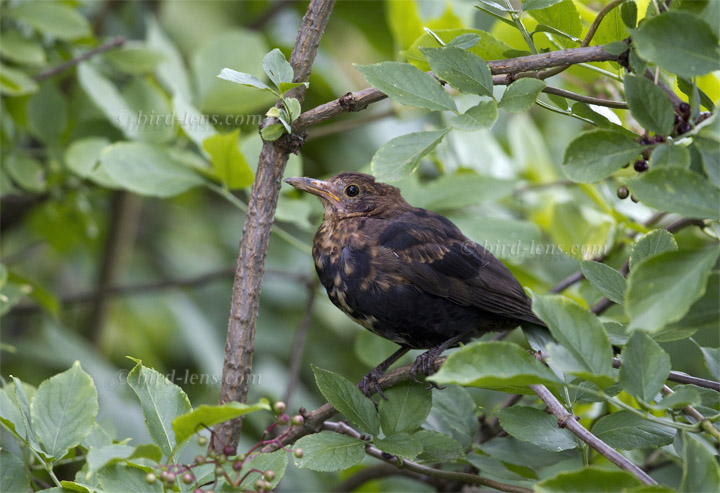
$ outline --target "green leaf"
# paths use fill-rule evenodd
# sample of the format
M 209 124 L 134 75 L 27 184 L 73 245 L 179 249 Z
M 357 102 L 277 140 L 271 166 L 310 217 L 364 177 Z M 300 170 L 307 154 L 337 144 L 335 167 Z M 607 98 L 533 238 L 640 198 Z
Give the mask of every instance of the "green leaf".
M 605 264 L 594 261 L 581 261 L 581 269 L 585 277 L 599 290 L 609 299 L 614 302 L 620 304 L 624 304 L 624 295 L 626 288 L 626 280 L 620 272 Z
M 98 400 L 97 391 L 91 377 L 81 367 L 77 360 L 71 368 L 42 382 L 33 397 L 31 407 L 32 423 L 38 438 L 42 444 L 46 453 L 59 459 L 70 449 L 78 445 L 91 433 L 98 411 Z
M 110 492 L 141 493 L 159 493 L 164 490 L 163 484 L 160 480 L 150 484 L 145 481 L 146 472 L 139 468 L 130 465 L 120 464 L 113 464 L 102 469 L 98 473 L 98 480 L 103 490 Z
M 447 44 L 457 37 L 468 34 L 473 34 L 479 37 L 479 42 L 468 51 L 476 54 L 484 60 L 496 60 L 506 58 L 505 53 L 513 48 L 504 42 L 497 39 L 490 34 L 484 31 L 476 29 L 458 28 L 450 29 L 434 29 L 433 31 L 441 40 Z M 420 50 L 420 47 L 437 47 L 438 43 L 430 34 L 424 33 L 417 39 L 408 50 L 401 53 L 407 60 L 421 70 L 426 71 L 431 69 Z
M 79 65 L 77 71 L 78 80 L 84 91 L 90 99 L 102 112 L 108 121 L 123 132 L 126 137 L 134 139 L 137 135 L 136 130 L 138 126 L 132 125 L 132 117 L 134 113 L 117 88 L 111 81 L 102 75 L 91 65 L 87 61 Z
M 497 104 L 493 99 L 488 101 L 482 101 L 475 106 L 470 108 L 462 114 L 453 116 L 450 121 L 451 126 L 456 129 L 466 131 L 474 131 L 491 127 L 498 117 Z
M 680 491 L 697 492 L 709 492 L 717 490 L 717 485 L 720 484 L 720 468 L 718 465 L 716 457 L 697 439 L 689 433 L 683 432 L 683 473 L 681 482 L 679 487 Z
M 703 355 L 704 360 L 705 364 L 713 378 L 720 381 L 720 348 L 708 347 L 699 347 Z
M 637 21 L 637 4 L 633 1 L 626 1 L 620 6 L 620 10 L 621 18 L 625 26 L 632 29 L 636 27 Z
M 266 90 L 277 95 L 277 93 L 269 86 L 251 74 L 240 72 L 227 68 L 223 68 L 219 75 L 217 76 L 218 78 L 246 86 Z
M 422 453 L 418 456 L 418 460 L 429 462 L 446 462 L 461 458 L 465 456 L 461 444 L 455 439 L 443 433 L 431 430 L 421 430 L 413 434 L 413 438 L 419 441 L 422 447 Z
M 89 36 L 91 32 L 90 24 L 84 16 L 71 7 L 60 3 L 42 2 L 21 2 L 10 9 L 7 13 L 10 18 L 22 21 L 43 34 L 55 37 L 62 40 L 69 41 Z
M 576 46 L 581 41 L 577 38 L 582 34 L 582 27 L 580 15 L 572 0 L 565 0 L 552 6 L 542 9 L 533 9 L 529 13 L 539 24 L 547 26 L 557 31 L 564 33 L 566 35 L 557 40 L 560 45 L 566 48 Z M 540 31 L 540 25 L 535 29 Z M 567 36 L 575 39 L 567 39 Z
M 349 436 L 329 431 L 321 431 L 321 432 L 303 437 L 295 443 L 295 447 L 304 450 L 303 458 L 294 458 L 295 465 L 301 469 L 307 469 L 320 472 L 327 472 L 345 470 L 359 463 L 365 455 L 365 442 Z
M 669 135 L 673 129 L 675 112 L 671 101 L 665 91 L 646 77 L 627 74 L 624 80 L 625 93 L 628 105 L 633 116 L 641 126 L 659 135 Z
M 122 91 L 122 95 L 131 112 L 126 115 L 116 117 L 117 122 L 122 126 L 126 135 L 131 135 L 135 139 L 147 142 L 160 143 L 168 142 L 177 136 L 176 118 L 172 114 L 172 108 L 164 92 L 158 85 L 147 78 L 138 76 L 133 78 L 130 83 L 125 85 Z M 200 120 L 192 124 L 202 126 L 208 120 Z M 189 115 L 183 114 L 179 121 L 186 119 Z
M 718 45 L 718 39 L 708 24 L 693 13 L 672 10 L 661 15 L 647 19 L 632 33 L 633 45 L 644 59 L 656 64 L 671 73 L 688 78 L 706 74 L 711 71 L 720 69 L 720 49 Z
M 634 487 L 641 484 L 638 478 L 625 471 L 603 469 L 596 467 L 584 467 L 573 471 L 563 471 L 536 484 L 534 489 L 539 493 L 598 493 L 603 492 L 612 493 Z
M 288 454 L 285 450 L 281 449 L 274 452 L 268 453 L 261 453 L 244 462 L 243 467 L 238 475 L 246 478 L 239 484 L 239 489 L 246 490 L 253 490 L 255 481 L 261 478 L 261 474 L 257 471 L 266 471 L 271 470 L 275 472 L 275 478 L 270 482 L 274 490 L 286 472 L 288 461 Z
M 46 143 L 50 143 L 59 137 L 66 130 L 68 123 L 68 112 L 67 97 L 61 93 L 57 86 L 49 82 L 45 82 L 40 86 L 40 90 L 31 96 L 27 106 L 28 125 L 31 134 Z
M 388 95 L 393 100 L 402 104 L 440 111 L 447 110 L 456 112 L 457 108 L 453 100 L 436 79 L 408 63 L 390 62 L 383 62 L 373 65 L 354 65 L 372 86 Z
M 19 31 L 13 30 L 0 33 L 0 54 L 4 58 L 16 63 L 26 65 L 41 65 L 46 63 L 46 55 L 41 43 L 33 39 L 25 38 Z
M 720 143 L 708 138 L 698 135 L 693 138 L 693 145 L 701 155 L 703 167 L 705 172 L 715 186 L 720 188 Z M 688 152 L 688 162 L 690 161 L 689 150 Z
M 673 234 L 664 229 L 655 229 L 641 236 L 633 246 L 631 254 L 629 258 L 629 265 L 631 271 L 644 260 L 668 251 L 674 251 L 678 249 L 677 243 Z
M 30 485 L 30 476 L 28 473 L 23 460 L 4 449 L 0 451 L 0 491 L 11 493 L 25 493 L 29 491 L 33 491 Z
M 472 48 L 478 44 L 481 40 L 480 36 L 474 33 L 467 33 L 458 36 L 452 39 L 447 45 L 447 46 L 459 48 L 465 50 Z
M 25 434 L 21 435 L 30 445 L 33 450 L 42 450 L 38 441 L 31 414 L 30 402 L 24 388 L 24 384 L 17 377 L 11 376 L 14 386 L 14 396 L 22 421 Z M 34 398 L 35 391 L 31 398 Z
M 155 462 L 160 462 L 162 458 L 162 453 L 159 447 L 154 444 L 145 444 L 134 447 L 117 443 L 98 448 L 93 448 L 89 450 L 87 457 L 87 464 L 86 481 L 89 481 L 94 474 L 105 466 L 136 458 L 145 458 Z
M 540 470 L 546 466 L 570 459 L 579 460 L 578 451 L 572 450 L 557 452 L 550 452 L 540 448 L 528 442 L 523 442 L 509 436 L 504 437 L 496 437 L 482 444 L 480 448 L 483 452 L 489 454 L 490 456 L 503 462 L 520 466 L 526 471 L 528 467 L 529 469 L 536 471 Z
M 280 50 L 276 48 L 266 54 L 263 60 L 263 67 L 265 72 L 272 81 L 278 86 L 282 83 L 289 83 L 293 82 L 294 73 L 291 65 L 287 61 L 284 55 Z
M 566 429 L 560 428 L 556 418 L 538 409 L 524 406 L 512 406 L 495 413 L 499 420 L 500 424 L 507 433 L 519 440 L 532 443 L 546 450 L 556 452 L 576 448 L 577 443 L 573 435 Z
M 231 402 L 221 405 L 200 405 L 190 412 L 176 417 L 172 422 L 172 426 L 177 444 L 180 445 L 198 432 L 215 425 L 255 411 L 264 410 L 271 411 L 268 402 L 263 401 L 250 405 L 237 402 Z
M 573 358 L 580 365 L 581 371 L 571 371 L 571 373 L 591 381 L 603 387 L 611 384 L 614 380 L 612 369 L 612 347 L 602 324 L 596 316 L 570 299 L 555 295 L 535 296 L 533 303 L 533 311 L 542 321 L 546 323 L 552 335 Z
M 156 18 L 152 16 L 146 17 L 147 31 L 146 38 L 148 47 L 152 49 L 157 53 L 161 53 L 164 57 L 158 66 L 156 72 L 158 79 L 170 92 L 174 99 L 179 97 L 185 100 L 190 100 L 192 95 L 186 67 L 183 58 L 178 49 L 163 30 Z
M 201 149 L 204 142 L 207 138 L 217 134 L 208 117 L 204 115 L 195 107 L 188 102 L 185 97 L 178 93 L 173 98 L 172 103 L 173 111 L 179 115 L 183 115 L 177 122 L 189 139 L 193 141 Z
M 498 105 L 503 110 L 515 113 L 521 113 L 528 110 L 534 105 L 537 98 L 540 93 L 544 89 L 546 85 L 544 81 L 537 79 L 526 77 L 517 80 L 509 85 L 505 91 Z
M 510 389 L 527 391 L 526 386 L 534 384 L 553 384 L 559 382 L 554 374 L 546 367 L 517 345 L 511 343 L 499 342 L 477 342 L 464 346 L 459 350 L 449 355 L 447 360 L 438 373 L 427 378 L 439 384 L 457 384 L 465 386 L 479 387 L 506 391 Z
M 591 432 L 612 447 L 624 450 L 657 448 L 672 443 L 675 437 L 676 432 L 674 428 L 644 419 L 629 411 L 623 410 L 601 417 L 593 426 Z
M 559 3 L 564 0 L 522 0 L 522 10 L 527 11 L 545 9 Z
M 273 123 L 262 128 L 261 133 L 262 138 L 266 141 L 274 141 L 281 137 L 285 133 L 285 129 L 283 125 L 278 123 Z
M 147 47 L 142 43 L 134 43 L 130 44 L 126 43 L 121 49 L 108 51 L 103 56 L 114 68 L 121 72 L 128 74 L 142 74 L 154 71 L 166 58 L 164 54 Z
M 429 389 L 425 388 L 425 384 L 418 384 L 410 382 L 406 382 L 387 389 L 384 393 L 387 398 L 380 401 L 379 406 L 380 423 L 384 434 L 388 436 L 403 432 L 415 430 L 421 426 L 430 412 L 432 405 L 432 395 Z
M 38 90 L 38 83 L 22 71 L 9 67 L 0 63 L 0 94 L 12 97 L 16 97 L 34 93 Z
M 652 337 L 659 342 L 663 342 L 669 340 L 676 340 L 692 336 L 695 331 L 703 329 L 708 329 L 720 327 L 720 306 L 717 302 L 720 297 L 720 273 L 714 272 L 710 274 L 707 282 L 705 294 L 697 301 L 693 304 L 687 314 L 679 321 L 669 325 L 664 329 Z
M 45 190 L 47 186 L 45 179 L 45 170 L 39 161 L 24 153 L 16 153 L 8 156 L 3 162 L 6 172 L 14 181 L 19 186 L 23 189 L 30 192 L 41 192 Z
M 390 2 L 385 5 L 386 12 L 385 18 L 393 39 L 397 48 L 405 49 L 411 45 L 419 36 L 423 34 L 423 23 L 417 3 L 413 2 Z
M 573 181 L 587 183 L 596 181 L 606 178 L 639 155 L 644 148 L 630 137 L 622 133 L 610 130 L 601 129 L 588 131 L 581 134 L 572 141 L 566 149 L 563 162 L 565 174 Z
M 0 422 L 6 426 L 10 430 L 16 433 L 24 440 L 27 436 L 27 434 L 21 413 L 10 394 L 14 395 L 14 389 L 11 383 L 0 390 Z
M 467 389 L 453 384 L 441 391 L 437 390 L 433 391 L 433 406 L 430 414 L 426 421 L 426 426 L 432 430 L 454 438 L 464 450 L 472 443 L 479 428 L 479 424 L 475 411 L 477 406 Z
M 102 150 L 111 143 L 106 137 L 87 137 L 73 142 L 67 149 L 65 153 L 65 163 L 69 169 L 80 177 L 89 179 L 99 185 L 109 188 L 114 188 L 118 185 L 111 179 L 103 168 L 97 165 Z
M 379 181 L 395 181 L 403 178 L 414 172 L 423 157 L 435 148 L 451 129 L 447 128 L 442 130 L 418 132 L 403 135 L 392 139 L 379 148 L 374 155 L 371 162 L 371 171 Z
M 650 159 L 650 165 L 653 169 L 657 168 L 674 166 L 687 169 L 690 164 L 690 153 L 686 147 L 680 145 L 662 144 L 653 150 Z
M 629 50 L 629 48 L 627 44 L 621 41 L 616 41 L 603 46 L 602 45 L 603 51 L 613 55 L 619 55 Z
M 179 158 L 190 151 L 183 151 L 179 153 L 171 153 L 169 148 L 138 142 L 120 142 L 108 146 L 103 149 L 100 157 L 102 167 L 113 181 L 123 188 L 142 195 L 161 197 L 169 197 L 177 195 L 205 183 L 201 176 L 189 168 L 186 163 Z
M 386 453 L 402 457 L 411 460 L 416 458 L 423 450 L 422 444 L 416 439 L 405 432 L 402 432 L 394 434 L 382 439 L 376 439 L 373 443 L 377 448 Z
M 435 75 L 460 91 L 465 93 L 492 96 L 493 92 L 493 85 L 491 72 L 486 62 L 475 54 L 463 49 L 448 46 L 440 48 L 419 48 L 428 61 L 432 70 Z
M 377 436 L 380 429 L 380 423 L 377 412 L 371 400 L 367 397 L 351 382 L 345 378 L 333 372 L 312 366 L 318 388 L 330 404 L 334 407 L 356 426 L 366 433 Z
M 436 211 L 443 211 L 459 209 L 494 201 L 504 198 L 513 192 L 514 182 L 510 180 L 501 179 L 490 176 L 462 172 L 443 176 L 431 181 L 426 185 L 413 190 L 409 194 L 403 189 L 403 194 L 409 202 L 416 206 Z M 481 228 L 487 225 L 481 223 Z M 513 228 L 518 225 L 512 224 Z
M 622 351 L 621 356 L 622 365 L 619 374 L 620 382 L 624 389 L 639 400 L 648 403 L 654 399 L 663 386 L 671 369 L 670 356 L 651 338 L 643 331 L 634 331 Z
M 253 172 L 244 156 L 239 149 L 238 142 L 240 130 L 236 129 L 235 131 L 225 134 L 218 134 L 208 137 L 203 143 L 203 148 L 210 156 L 211 162 L 220 180 L 227 188 L 232 190 L 247 187 L 252 184 L 254 177 Z
M 701 250 L 689 251 L 670 251 L 647 259 L 630 272 L 626 297 L 625 311 L 631 319 L 630 329 L 642 329 L 651 333 L 657 332 L 667 325 L 682 318 L 688 311 L 693 303 L 705 293 L 708 276 L 720 253 L 720 247 Z
M 165 376 L 153 369 L 144 366 L 138 360 L 136 366 L 127 374 L 127 382 L 136 394 L 140 401 L 147 428 L 151 438 L 161 449 L 165 457 L 170 457 L 177 443 L 174 433 L 171 428 L 173 420 L 179 416 L 189 413 L 192 408 L 186 395 L 182 389 L 168 380 Z
M 489 477 L 493 479 L 517 481 L 525 481 L 529 479 L 514 470 L 519 470 L 527 475 L 532 477 L 534 473 L 526 467 L 522 466 L 511 471 L 504 463 L 499 460 L 486 455 L 474 454 L 469 454 L 463 462 L 467 462 L 479 470 L 479 475 L 485 477 Z
M 680 409 L 685 407 L 688 405 L 698 405 L 702 402 L 701 397 L 697 390 L 691 386 L 683 385 L 679 385 L 673 388 L 673 394 L 666 396 L 659 402 L 649 406 L 654 409 Z
M 309 87 L 309 83 L 307 82 L 300 82 L 296 83 L 290 82 L 281 82 L 279 85 L 279 89 L 281 94 L 284 95 L 291 90 L 297 87 L 303 86 L 308 87 Z M 294 98 L 289 98 L 292 99 Z

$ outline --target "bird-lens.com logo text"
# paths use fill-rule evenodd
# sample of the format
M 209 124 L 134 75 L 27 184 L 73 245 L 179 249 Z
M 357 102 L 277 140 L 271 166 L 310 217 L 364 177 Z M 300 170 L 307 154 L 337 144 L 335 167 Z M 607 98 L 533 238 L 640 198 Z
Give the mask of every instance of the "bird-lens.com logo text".
M 164 381 L 168 381 L 180 386 L 195 385 L 219 385 L 222 381 L 224 377 L 220 374 L 195 373 L 187 369 L 177 371 L 173 369 L 169 372 L 165 374 L 157 372 L 130 372 L 126 368 L 115 373 L 111 381 L 108 382 L 108 387 L 114 387 L 120 385 L 130 384 L 159 385 Z M 253 373 L 239 377 L 240 382 L 230 377 L 226 377 L 228 385 L 236 385 L 241 383 L 246 380 L 249 385 L 259 385 L 263 377 L 259 374 Z
M 530 243 L 519 240 L 513 243 L 507 243 L 497 240 L 494 242 L 485 240 L 478 243 L 493 255 L 500 258 L 521 257 L 541 257 L 545 256 L 550 257 L 565 255 L 575 256 L 579 255 L 585 259 L 589 259 L 600 256 L 607 255 L 610 247 L 604 244 L 574 244 L 570 245 L 550 243 L 536 243 L 533 239 Z M 476 243 L 468 240 L 462 247 L 469 253 L 474 251 Z
M 239 115 L 202 114 L 190 112 L 159 114 L 154 111 L 147 113 L 140 110 L 136 112 L 121 112 L 115 117 L 115 121 L 118 126 L 126 130 L 132 130 L 140 128 L 147 129 L 167 127 L 172 127 L 177 124 L 186 129 L 199 129 L 214 126 L 224 126 L 233 127 L 249 125 L 257 127 L 262 122 L 263 116 L 259 114 Z

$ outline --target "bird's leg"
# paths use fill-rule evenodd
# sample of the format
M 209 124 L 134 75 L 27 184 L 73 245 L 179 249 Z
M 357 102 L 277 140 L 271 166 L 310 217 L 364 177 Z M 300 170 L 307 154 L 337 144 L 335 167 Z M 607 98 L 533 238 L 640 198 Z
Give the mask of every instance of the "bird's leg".
M 418 371 L 422 371 L 423 374 L 427 376 L 431 375 L 435 373 L 434 366 L 435 360 L 447 349 L 453 346 L 467 337 L 470 331 L 455 336 L 439 345 L 432 348 L 418 356 L 410 369 L 410 373 L 415 381 L 420 382 L 417 376 Z M 432 387 L 440 389 L 444 388 L 431 381 L 429 382 Z
M 371 387 L 373 387 L 382 398 L 387 400 L 378 384 L 379 378 L 383 376 L 386 370 L 401 357 L 407 353 L 410 348 L 406 346 L 401 346 L 398 350 L 363 377 L 357 385 L 360 390 L 374 402 L 371 396 Z

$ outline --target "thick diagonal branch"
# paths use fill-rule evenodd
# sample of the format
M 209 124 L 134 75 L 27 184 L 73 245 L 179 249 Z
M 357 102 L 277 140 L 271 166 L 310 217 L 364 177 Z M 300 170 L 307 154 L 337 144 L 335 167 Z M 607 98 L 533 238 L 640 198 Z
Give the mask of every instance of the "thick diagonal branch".
M 219 400 L 220 404 L 232 401 L 245 402 L 248 391 L 248 380 L 252 366 L 255 330 L 264 265 L 275 211 L 277 204 L 281 182 L 289 151 L 277 142 L 264 142 L 249 202 L 237 259 L 225 350 L 225 358 Z M 324 29 L 328 22 L 335 0 L 311 0 L 302 22 L 290 60 L 293 67 L 295 81 L 307 81 Z M 227 421 L 215 428 L 217 446 L 221 448 L 226 444 L 236 444 L 241 430 L 241 420 Z M 301 88 L 292 95 L 302 101 L 305 92 Z

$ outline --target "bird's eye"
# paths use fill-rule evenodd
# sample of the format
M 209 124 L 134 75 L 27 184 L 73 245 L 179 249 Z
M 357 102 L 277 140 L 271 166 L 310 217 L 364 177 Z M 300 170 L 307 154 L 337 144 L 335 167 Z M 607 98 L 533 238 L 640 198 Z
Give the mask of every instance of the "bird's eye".
M 357 196 L 360 192 L 360 188 L 358 186 L 354 185 L 348 185 L 345 190 L 345 194 L 349 197 L 353 197 Z

